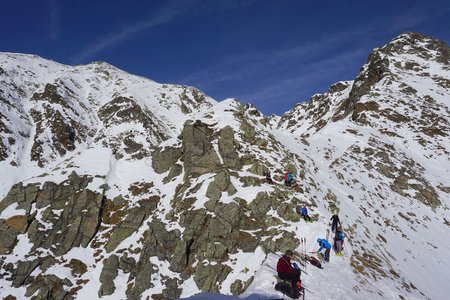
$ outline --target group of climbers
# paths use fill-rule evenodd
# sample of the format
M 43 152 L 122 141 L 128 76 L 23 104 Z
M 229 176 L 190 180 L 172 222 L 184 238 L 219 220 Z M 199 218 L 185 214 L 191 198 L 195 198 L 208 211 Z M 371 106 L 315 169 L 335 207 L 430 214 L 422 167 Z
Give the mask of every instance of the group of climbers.
M 300 278 L 301 274 L 301 270 L 296 263 L 292 263 L 293 251 L 288 249 L 285 254 L 278 259 L 277 268 L 277 272 L 280 279 L 289 281 L 291 285 L 291 290 L 289 295 L 294 299 L 298 298 L 300 294 L 304 292 Z M 334 234 L 333 245 L 331 245 L 325 238 L 318 238 L 317 241 L 320 247 L 315 253 L 322 253 L 322 250 L 326 250 L 323 255 L 325 263 L 330 261 L 330 252 L 332 247 L 338 256 L 342 256 L 343 246 L 345 235 L 342 229 L 342 226 L 336 210 L 335 210 L 330 220 L 329 226 Z M 303 218 L 307 223 L 310 219 L 306 205 L 301 207 L 297 207 L 296 210 Z M 283 292 L 281 289 L 277 289 Z
M 301 275 L 301 271 L 298 265 L 292 262 L 293 254 L 293 250 L 287 250 L 284 255 L 281 256 L 278 261 L 276 270 L 280 279 L 288 281 L 291 285 L 289 295 L 296 300 L 304 291 L 300 277 Z M 319 245 L 319 249 L 315 252 L 322 255 L 324 261 L 328 263 L 330 260 L 330 250 L 333 248 L 337 256 L 342 256 L 345 235 L 342 228 L 336 209 L 330 219 L 331 232 L 334 232 L 333 245 L 327 239 L 329 238 L 317 238 L 317 242 Z M 312 222 L 313 220 L 308 213 L 308 208 L 304 205 L 295 207 L 296 212 L 303 218 L 305 222 Z M 291 188 L 294 176 L 293 172 L 289 171 L 284 173 L 284 185 Z M 268 184 L 272 184 L 274 182 L 269 171 L 263 173 Z M 304 180 L 305 176 L 304 171 L 300 171 L 300 178 Z M 320 263 L 316 258 L 312 257 L 307 258 L 313 258 Z M 287 292 L 281 289 L 277 289 L 283 292 Z M 280 287 L 277 283 L 276 289 Z M 321 252 L 325 250 L 323 254 Z
M 290 187 L 291 187 L 293 182 L 294 176 L 292 171 L 287 171 L 289 172 L 285 172 L 283 177 L 285 186 Z M 264 177 L 265 176 L 267 183 L 272 184 L 273 182 L 270 171 L 268 171 L 263 173 Z M 300 172 L 300 178 L 303 180 L 305 177 L 305 173 L 302 169 Z
M 337 211 L 334 211 L 334 213 L 330 220 L 331 222 L 331 230 L 334 234 L 333 244 L 333 248 L 335 251 L 337 256 L 342 256 L 343 247 L 345 235 L 343 231 L 341 223 L 337 214 Z
M 293 173 L 291 172 L 286 172 L 284 175 L 284 182 L 285 186 L 291 187 L 293 180 Z M 263 175 L 264 175 L 267 182 L 267 183 L 272 184 L 273 184 L 273 179 L 272 179 L 270 171 L 266 171 L 268 172 L 264 172 Z M 302 174 L 304 174 L 303 172 Z
M 290 187 L 291 187 L 291 186 L 293 179 L 293 173 L 291 172 L 287 172 L 284 174 L 284 178 L 285 186 Z
M 339 217 L 336 210 L 335 210 L 330 220 L 329 226 L 331 227 L 331 232 L 334 233 L 333 245 L 330 244 L 327 239 L 318 238 L 317 241 L 320 247 L 316 253 L 321 253 L 322 250 L 325 249 L 324 258 L 325 262 L 329 262 L 329 254 L 332 247 L 337 256 L 342 256 L 345 235 L 343 231 Z

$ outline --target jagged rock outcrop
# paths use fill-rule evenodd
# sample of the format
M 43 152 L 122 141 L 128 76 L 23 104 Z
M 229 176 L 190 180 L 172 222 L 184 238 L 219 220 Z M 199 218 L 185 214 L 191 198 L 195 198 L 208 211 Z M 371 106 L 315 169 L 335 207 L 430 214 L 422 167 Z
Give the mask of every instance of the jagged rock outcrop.
M 219 157 L 212 144 L 214 132 L 207 124 L 200 122 L 187 122 L 183 128 L 182 137 L 183 137 L 182 144 L 183 161 L 185 172 L 185 179 L 189 176 L 200 176 L 200 175 L 218 170 L 221 165 Z

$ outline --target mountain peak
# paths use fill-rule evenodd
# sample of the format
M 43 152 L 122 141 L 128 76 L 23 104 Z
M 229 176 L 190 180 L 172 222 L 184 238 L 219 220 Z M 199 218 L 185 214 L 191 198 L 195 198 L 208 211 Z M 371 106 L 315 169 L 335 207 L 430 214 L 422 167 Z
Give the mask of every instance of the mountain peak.
M 417 55 L 423 58 L 436 61 L 448 65 L 450 64 L 450 50 L 448 46 L 444 41 L 430 37 L 424 34 L 415 32 L 406 32 L 401 34 L 392 40 L 385 46 L 383 48 L 379 49 L 382 53 L 390 55 L 402 55 L 406 54 Z

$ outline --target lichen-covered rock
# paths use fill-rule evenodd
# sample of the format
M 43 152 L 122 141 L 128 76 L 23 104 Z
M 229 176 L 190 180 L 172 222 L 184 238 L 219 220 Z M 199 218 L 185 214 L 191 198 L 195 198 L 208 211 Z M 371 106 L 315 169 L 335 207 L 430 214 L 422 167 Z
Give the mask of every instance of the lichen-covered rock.
M 250 204 L 250 208 L 253 215 L 256 219 L 263 218 L 264 218 L 266 214 L 270 209 L 272 204 L 267 193 L 265 192 L 258 192 L 258 193 L 255 198 Z
M 213 172 L 219 169 L 221 165 L 219 157 L 212 144 L 214 132 L 208 125 L 200 122 L 186 122 L 183 129 L 182 136 L 182 148 L 185 173 L 185 180 L 191 175 L 195 177 L 207 173 Z
M 17 265 L 17 268 L 14 270 L 12 278 L 14 287 L 20 287 L 26 282 L 30 275 L 36 267 L 38 267 L 41 262 L 42 259 L 36 259 L 32 261 L 19 261 Z
M 75 299 L 67 292 L 68 287 L 74 286 L 72 282 L 66 278 L 62 279 L 55 275 L 51 274 L 49 275 L 38 275 L 29 286 L 26 291 L 25 296 L 29 297 L 33 296 L 32 300 L 33 299 L 38 300 L 50 299 L 59 300 L 68 300 Z
M 116 249 L 119 244 L 133 233 L 140 227 L 143 222 L 147 217 L 147 211 L 139 207 L 131 209 L 125 219 L 115 226 L 105 246 L 106 252 L 111 252 Z
M 152 274 L 158 271 L 158 268 L 150 262 L 150 257 L 157 256 L 158 259 L 162 261 L 170 261 L 176 247 L 177 243 L 180 239 L 180 234 L 179 230 L 168 231 L 163 223 L 156 219 L 149 223 L 148 222 L 149 229 L 144 234 L 144 245 L 139 260 L 131 271 L 129 280 L 135 279 L 134 282 L 127 291 L 127 297 L 131 299 L 139 299 L 142 293 L 153 286 L 151 278 Z
M 236 141 L 234 136 L 234 132 L 231 126 L 226 126 L 220 130 L 220 137 L 218 142 L 218 146 L 220 154 L 223 160 L 226 167 L 233 169 L 241 169 L 241 164 L 239 156 L 236 150 L 238 145 Z
M 228 275 L 232 270 L 230 266 L 215 264 L 217 265 L 212 265 L 206 264 L 208 265 L 198 264 L 194 276 L 194 280 L 199 289 L 203 291 L 219 292 L 219 285 Z
M 156 173 L 160 174 L 166 172 L 180 159 L 182 155 L 182 151 L 178 148 L 168 147 L 164 149 L 159 149 L 155 150 L 152 154 L 152 166 Z
M 254 276 L 251 276 L 245 283 L 241 280 L 239 279 L 232 283 L 230 289 L 231 293 L 235 296 L 237 296 L 241 294 L 245 291 L 247 290 L 247 289 L 253 281 L 254 280 Z
M 163 183 L 167 183 L 171 181 L 173 178 L 177 177 L 182 173 L 183 169 L 182 165 L 178 164 L 173 164 L 168 175 L 164 178 Z
M 253 163 L 250 169 L 250 172 L 257 175 L 262 176 L 264 176 L 267 171 L 268 173 L 268 168 L 264 165 L 256 162 L 254 163 Z
M 281 217 L 285 220 L 293 222 L 297 222 L 301 220 L 300 219 L 298 213 L 296 213 L 295 208 L 295 206 L 289 203 L 282 203 L 277 210 L 278 215 Z
M 189 248 L 193 241 L 192 240 L 188 241 L 187 241 L 183 239 L 178 242 L 175 249 L 171 262 L 170 267 L 171 270 L 175 272 L 181 272 L 187 267 L 188 263 L 189 253 L 190 249 Z
M 100 288 L 98 292 L 99 297 L 113 294 L 115 290 L 114 280 L 118 274 L 119 263 L 119 259 L 116 255 L 112 255 L 103 261 L 103 268 L 100 275 L 100 279 L 99 279 L 101 284 Z
M 7 195 L 0 203 L 0 214 L 4 210 L 10 205 L 17 204 L 18 209 L 24 209 L 27 215 L 29 215 L 31 209 L 31 205 L 36 199 L 39 189 L 36 184 L 30 184 L 24 187 L 22 183 L 18 183 L 13 186 L 10 190 Z
M 35 219 L 31 224 L 28 230 L 29 239 L 34 244 L 32 250 L 42 247 L 47 249 L 51 249 L 55 255 L 62 255 L 66 253 L 71 249 L 79 246 L 86 247 L 93 238 L 97 232 L 101 217 L 101 209 L 103 205 L 104 198 L 101 194 L 85 189 L 91 178 L 87 177 L 78 177 L 75 173 L 71 173 L 68 180 L 57 185 L 53 183 L 45 183 L 36 200 L 36 208 L 44 210 L 41 219 Z
M 87 266 L 81 261 L 77 259 L 74 258 L 70 260 L 69 265 L 71 269 L 71 272 L 73 276 L 80 276 L 87 272 Z
M 256 129 L 246 121 L 243 121 L 241 124 L 240 129 L 242 133 L 242 139 L 246 142 L 252 142 L 256 135 Z
M 207 197 L 212 200 L 218 200 L 221 198 L 222 192 L 228 191 L 228 196 L 231 196 L 237 192 L 236 188 L 235 188 L 231 182 L 230 176 L 229 172 L 225 171 L 220 171 L 215 177 L 213 181 L 209 184 L 206 194 Z
M 131 272 L 135 266 L 136 264 L 136 260 L 132 257 L 128 257 L 128 255 L 126 251 L 123 256 L 120 257 L 119 266 L 120 269 L 126 274 Z
M 163 299 L 179 299 L 181 295 L 182 291 L 179 280 L 175 278 L 169 278 L 164 281 L 166 287 L 162 293 Z

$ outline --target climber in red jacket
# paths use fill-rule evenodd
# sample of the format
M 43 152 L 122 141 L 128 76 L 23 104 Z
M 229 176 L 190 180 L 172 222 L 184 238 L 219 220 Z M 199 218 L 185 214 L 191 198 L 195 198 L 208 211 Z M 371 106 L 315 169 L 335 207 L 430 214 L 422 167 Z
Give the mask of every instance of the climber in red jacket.
M 285 254 L 286 255 L 281 256 L 279 260 L 278 259 L 277 267 L 278 277 L 283 280 L 290 280 L 292 285 L 293 289 L 300 289 L 301 287 L 301 281 L 300 279 L 301 271 L 297 264 L 292 265 L 291 261 L 293 254 L 292 250 L 287 250 Z

